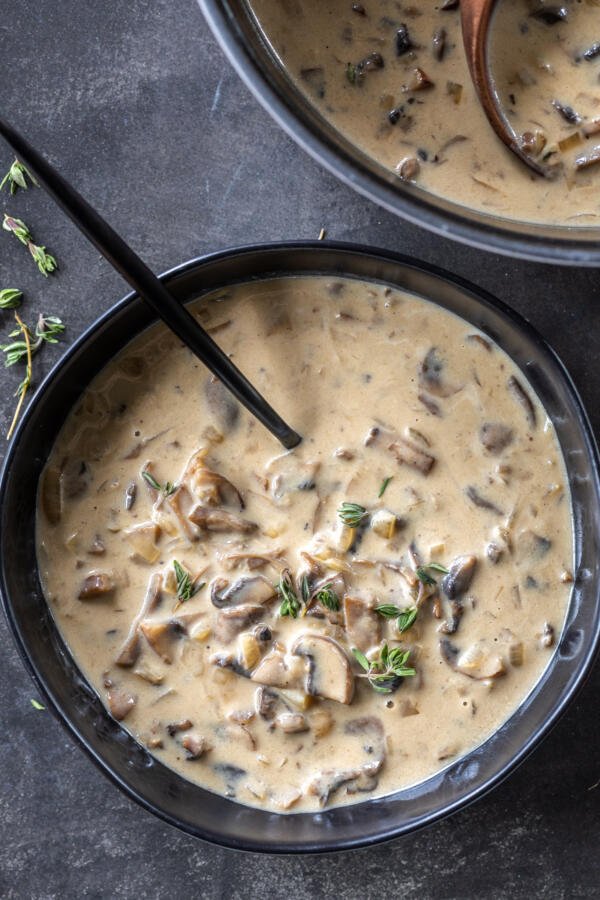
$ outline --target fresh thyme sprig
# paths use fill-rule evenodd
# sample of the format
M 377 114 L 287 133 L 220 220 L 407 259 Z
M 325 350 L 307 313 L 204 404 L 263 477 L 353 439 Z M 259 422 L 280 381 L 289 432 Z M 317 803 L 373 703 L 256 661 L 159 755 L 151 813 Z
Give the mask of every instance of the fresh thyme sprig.
M 7 185 L 11 195 L 15 194 L 19 187 L 26 191 L 28 187 L 27 180 L 28 177 L 32 184 L 37 186 L 37 181 L 25 166 L 16 158 L 0 183 L 0 191 Z
M 368 514 L 366 509 L 362 506 L 358 504 L 349 502 L 343 502 L 338 509 L 338 515 L 341 521 L 350 528 L 357 528 L 363 520 Z
M 338 596 L 330 584 L 326 584 L 316 592 L 315 599 L 319 602 L 326 608 L 332 611 L 339 611 L 340 607 L 340 601 Z
M 373 689 L 380 693 L 390 693 L 397 689 L 404 678 L 416 675 L 416 669 L 406 665 L 411 651 L 398 648 L 390 649 L 385 642 L 381 647 L 377 656 L 370 660 L 358 649 L 353 648 L 352 652 L 359 664 L 365 671 L 360 677 L 366 678 Z
M 437 582 L 435 578 L 429 574 L 427 570 L 432 570 L 444 574 L 448 574 L 448 569 L 441 564 L 436 562 L 432 562 L 416 568 L 415 573 L 418 579 L 424 584 L 429 586 L 433 586 L 437 584 Z
M 408 630 L 414 623 L 417 617 L 418 611 L 416 607 L 408 607 L 403 610 L 392 604 L 384 604 L 376 607 L 376 611 L 385 618 L 396 618 L 396 628 L 400 634 Z
M 2 228 L 11 233 L 23 244 L 27 247 L 39 270 L 46 278 L 49 273 L 54 272 L 58 267 L 55 257 L 48 253 L 44 246 L 36 245 L 33 241 L 31 233 L 28 227 L 22 220 L 12 217 L 5 213 Z
M 0 349 L 5 355 L 5 367 L 9 367 L 25 359 L 26 367 L 25 376 L 15 392 L 18 402 L 7 436 L 8 440 L 12 435 L 22 408 L 25 396 L 31 385 L 32 379 L 32 358 L 44 343 L 58 343 L 58 335 L 65 331 L 65 327 L 58 317 L 39 315 L 34 333 L 22 320 L 15 311 L 15 317 L 18 327 L 9 333 L 9 337 L 16 338 L 22 335 L 21 340 L 15 340 L 7 344 L 0 345 Z
M 186 570 L 177 560 L 173 560 L 173 565 L 176 581 L 176 593 L 178 600 L 182 603 L 190 600 L 200 589 L 203 585 L 195 586 L 190 574 Z
M 20 290 L 12 288 L 8 288 L 0 290 L 0 309 L 13 309 L 19 306 L 21 301 L 22 293 Z
M 288 616 L 296 618 L 300 611 L 302 604 L 297 595 L 295 590 L 289 569 L 285 569 L 282 573 L 276 588 L 281 601 L 279 611 L 279 615 L 283 617 Z
M 387 488 L 393 477 L 394 476 L 389 476 L 384 478 L 380 487 L 378 495 L 378 498 L 382 498 Z
M 163 485 L 160 484 L 149 471 L 145 470 L 141 474 L 144 479 L 150 487 L 167 497 L 171 496 L 177 488 L 177 484 L 168 481 Z

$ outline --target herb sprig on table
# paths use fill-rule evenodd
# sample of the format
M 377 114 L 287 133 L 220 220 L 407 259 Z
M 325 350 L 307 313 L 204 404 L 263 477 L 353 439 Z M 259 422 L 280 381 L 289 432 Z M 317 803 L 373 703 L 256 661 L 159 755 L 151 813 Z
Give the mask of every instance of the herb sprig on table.
M 16 158 L 0 183 L 0 191 L 7 185 L 11 195 L 15 194 L 19 188 L 26 190 L 28 189 L 27 178 L 32 184 L 37 186 L 37 181 L 23 164 Z
M 6 344 L 0 345 L 0 349 L 5 355 L 5 368 L 25 360 L 26 369 L 25 375 L 14 394 L 19 399 L 6 437 L 10 438 L 16 426 L 25 396 L 31 385 L 32 379 L 32 358 L 37 353 L 44 343 L 54 344 L 58 342 L 58 336 L 64 332 L 65 327 L 58 317 L 40 315 L 33 332 L 23 321 L 15 311 L 15 318 L 18 327 L 9 333 L 9 337 L 18 339 Z
M 11 233 L 23 244 L 27 247 L 39 270 L 46 278 L 49 273 L 54 272 L 58 267 L 55 257 L 48 253 L 45 247 L 34 243 L 31 232 L 26 224 L 21 220 L 13 217 L 5 213 L 2 228 Z

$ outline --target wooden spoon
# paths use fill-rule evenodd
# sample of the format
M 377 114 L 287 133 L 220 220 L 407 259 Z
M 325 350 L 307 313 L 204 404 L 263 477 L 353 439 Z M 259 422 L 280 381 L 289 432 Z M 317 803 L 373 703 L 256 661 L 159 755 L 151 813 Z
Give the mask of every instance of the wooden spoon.
M 520 137 L 511 126 L 497 93 L 488 60 L 488 38 L 491 16 L 496 0 L 460 0 L 460 11 L 464 46 L 468 65 L 473 83 L 483 109 L 493 129 L 505 145 L 526 165 L 538 175 L 548 178 L 556 177 L 556 167 L 540 163 L 523 151 Z

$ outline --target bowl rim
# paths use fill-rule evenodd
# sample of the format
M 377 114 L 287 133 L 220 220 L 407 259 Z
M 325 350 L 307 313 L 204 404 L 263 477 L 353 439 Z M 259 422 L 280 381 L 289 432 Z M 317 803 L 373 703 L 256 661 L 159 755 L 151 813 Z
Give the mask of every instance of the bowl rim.
M 576 674 L 551 713 L 497 772 L 453 801 L 424 815 L 407 825 L 383 827 L 377 834 L 334 842 L 330 839 L 323 842 L 289 841 L 284 844 L 258 839 L 254 842 L 222 835 L 218 830 L 201 829 L 178 819 L 149 800 L 124 780 L 78 730 L 77 726 L 46 684 L 36 661 L 31 655 L 12 607 L 6 582 L 5 560 L 2 556 L 0 560 L 0 600 L 19 653 L 40 694 L 49 709 L 104 774 L 131 799 L 169 824 L 194 836 L 231 849 L 278 854 L 313 854 L 367 847 L 415 832 L 468 806 L 488 793 L 508 777 L 534 750 L 554 726 L 583 685 L 600 650 L 600 600 L 596 586 L 596 620 L 584 657 L 578 661 Z M 274 274 L 268 267 L 268 256 L 279 253 L 325 250 L 339 254 L 340 258 L 360 256 L 400 265 L 444 281 L 470 294 L 484 305 L 503 315 L 541 349 L 558 368 L 578 418 L 587 449 L 596 491 L 600 493 L 600 459 L 595 439 L 583 404 L 568 372 L 555 352 L 542 336 L 518 313 L 497 298 L 470 282 L 435 265 L 388 251 L 352 243 L 327 241 L 287 241 L 253 244 L 233 247 L 196 257 L 167 270 L 158 277 L 167 284 L 178 277 L 217 263 L 259 254 L 265 257 L 264 275 L 272 278 Z M 58 373 L 93 338 L 98 330 L 122 310 L 140 299 L 136 291 L 130 291 L 89 325 L 69 347 L 40 383 L 17 427 L 0 471 L 0 511 L 4 508 L 10 470 L 19 451 L 19 443 L 34 411 L 43 402 L 46 391 Z M 386 796 L 336 809 L 345 809 L 385 801 Z M 495 733 L 456 762 L 464 761 L 493 737 Z M 312 813 L 296 813 L 291 816 L 308 816 Z M 553 655 L 544 671 L 549 671 Z M 512 720 L 517 708 L 506 721 Z M 203 294 L 201 284 L 197 294 Z
M 464 208 L 481 219 L 478 223 L 470 222 L 458 203 L 420 189 L 416 190 L 402 189 L 370 170 L 357 159 L 352 159 L 342 146 L 327 138 L 317 127 L 313 129 L 273 85 L 244 41 L 233 14 L 227 11 L 228 0 L 197 0 L 209 27 L 228 60 L 246 86 L 276 122 L 304 151 L 345 184 L 378 205 L 413 224 L 471 247 L 515 258 L 550 264 L 592 267 L 600 265 L 600 228 L 573 228 L 574 239 L 559 235 L 545 235 L 540 233 L 543 228 L 563 228 L 568 232 L 568 226 L 556 226 L 492 216 L 474 209 Z M 445 211 L 437 207 L 436 198 L 447 205 Z M 588 239 L 581 235 L 584 231 L 592 234 Z M 521 227 L 517 235 L 515 225 Z

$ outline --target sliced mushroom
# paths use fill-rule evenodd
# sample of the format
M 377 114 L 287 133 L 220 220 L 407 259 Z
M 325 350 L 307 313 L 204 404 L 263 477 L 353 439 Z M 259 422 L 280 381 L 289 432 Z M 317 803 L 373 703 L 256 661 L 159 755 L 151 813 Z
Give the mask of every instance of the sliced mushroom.
M 258 525 L 239 516 L 221 509 L 214 509 L 205 507 L 198 505 L 190 512 L 189 517 L 190 521 L 201 528 L 202 530 L 216 532 L 227 532 L 250 533 L 258 529 Z
M 350 644 L 365 652 L 380 643 L 381 637 L 381 619 L 375 609 L 376 603 L 373 601 L 351 596 L 344 596 L 343 607 L 346 630 Z
M 278 695 L 272 690 L 267 687 L 262 686 L 256 689 L 254 700 L 256 712 L 262 718 L 266 720 L 272 720 L 275 716 L 275 712 L 279 699 Z
M 304 633 L 297 638 L 291 649 L 292 654 L 307 659 L 305 690 L 307 694 L 333 700 L 348 705 L 352 700 L 354 689 L 354 676 L 349 661 L 340 645 L 327 636 L 308 633 Z
M 106 554 L 106 547 L 100 535 L 95 535 L 94 539 L 89 547 L 87 552 L 92 555 L 96 556 L 100 556 Z
M 99 572 L 91 572 L 84 580 L 78 594 L 78 599 L 85 601 L 90 599 L 105 598 L 113 593 L 115 589 L 115 582 L 110 574 Z
M 419 367 L 418 377 L 420 386 L 431 395 L 442 398 L 446 398 L 458 392 L 461 388 L 454 385 L 446 381 L 444 374 L 445 364 L 440 355 L 437 347 L 431 347 Z
M 218 608 L 232 607 L 250 603 L 256 605 L 265 604 L 276 595 L 276 589 L 268 579 L 261 575 L 256 575 L 251 577 L 245 576 L 241 577 L 230 586 L 228 580 L 219 578 L 214 580 L 211 585 L 211 603 Z
M 161 598 L 162 576 L 155 572 L 150 578 L 145 596 L 140 609 L 131 624 L 129 632 L 115 660 L 116 664 L 122 667 L 130 667 L 134 665 L 140 654 L 139 628 L 140 622 L 157 608 Z
M 60 469 L 55 466 L 50 466 L 45 469 L 41 480 L 40 493 L 41 507 L 48 521 L 52 525 L 56 525 L 60 521 L 62 513 L 62 505 L 60 485 Z
M 469 588 L 472 581 L 477 563 L 477 558 L 472 555 L 465 555 L 456 558 L 451 564 L 448 572 L 441 581 L 441 589 L 451 601 L 465 594 Z
M 475 486 L 469 485 L 465 490 L 466 495 L 471 502 L 477 507 L 488 510 L 498 515 L 503 515 L 502 511 L 491 501 L 481 495 Z
M 272 687 L 287 688 L 300 688 L 304 672 L 299 660 L 288 657 L 279 649 L 275 649 L 264 657 L 251 676 L 252 681 Z
M 500 423 L 487 422 L 481 427 L 479 437 L 484 448 L 493 455 L 499 455 L 509 446 L 513 439 L 513 430 L 507 426 Z
M 160 534 L 160 527 L 154 522 L 147 522 L 125 530 L 123 533 L 125 538 L 131 547 L 133 552 L 131 558 L 136 561 L 142 561 L 151 564 L 155 563 L 160 555 L 160 551 L 156 543 Z
M 510 376 L 507 383 L 508 390 L 511 394 L 524 410 L 528 424 L 532 428 L 536 428 L 537 418 L 535 408 L 531 399 L 519 381 L 514 376 Z
M 182 740 L 182 745 L 186 752 L 186 759 L 190 760 L 194 760 L 198 759 L 211 749 L 212 749 L 205 737 L 194 734 L 190 734 L 185 736 Z
M 227 388 L 215 376 L 210 376 L 205 385 L 204 391 L 208 410 L 224 433 L 230 432 L 237 424 L 239 417 L 240 408 L 238 403 Z
M 251 604 L 242 604 L 237 606 L 223 609 L 219 611 L 216 617 L 213 630 L 216 638 L 223 643 L 229 643 L 241 632 L 260 619 L 264 612 L 263 607 Z
M 182 479 L 202 504 L 210 507 L 235 506 L 240 512 L 244 507 L 244 501 L 238 489 L 224 476 L 208 468 L 205 463 L 205 451 L 201 450 L 194 454 L 187 463 Z
M 112 686 L 107 690 L 107 701 L 110 713 L 117 721 L 122 721 L 129 714 L 136 704 L 136 698 L 125 690 Z
M 390 444 L 388 448 L 395 457 L 399 464 L 404 464 L 419 471 L 424 475 L 428 475 L 435 462 L 435 457 L 424 450 L 412 441 L 398 436 L 397 440 Z
M 256 636 L 251 633 L 243 632 L 238 636 L 237 645 L 237 656 L 241 666 L 248 671 L 252 670 L 258 663 L 261 657 L 261 646 Z
M 491 679 L 505 674 L 505 665 L 501 656 L 485 641 L 481 640 L 475 642 L 462 652 L 447 639 L 441 639 L 440 644 L 440 651 L 443 659 L 455 670 L 471 678 L 478 680 Z
M 462 603 L 458 600 L 452 600 L 450 603 L 450 614 L 446 621 L 439 626 L 438 631 L 445 634 L 454 634 L 458 629 L 464 610 Z
M 292 734 L 309 731 L 309 725 L 306 718 L 302 713 L 296 712 L 282 712 L 276 718 L 276 723 L 284 733 Z
M 399 517 L 394 513 L 387 509 L 380 509 L 371 516 L 370 523 L 371 529 L 377 534 L 387 540 L 392 539 L 400 523 Z
M 182 635 L 182 630 L 180 625 L 173 620 L 161 621 L 144 620 L 140 622 L 140 629 L 150 646 L 159 657 L 161 657 L 166 664 L 171 664 L 173 661 L 175 650 Z

